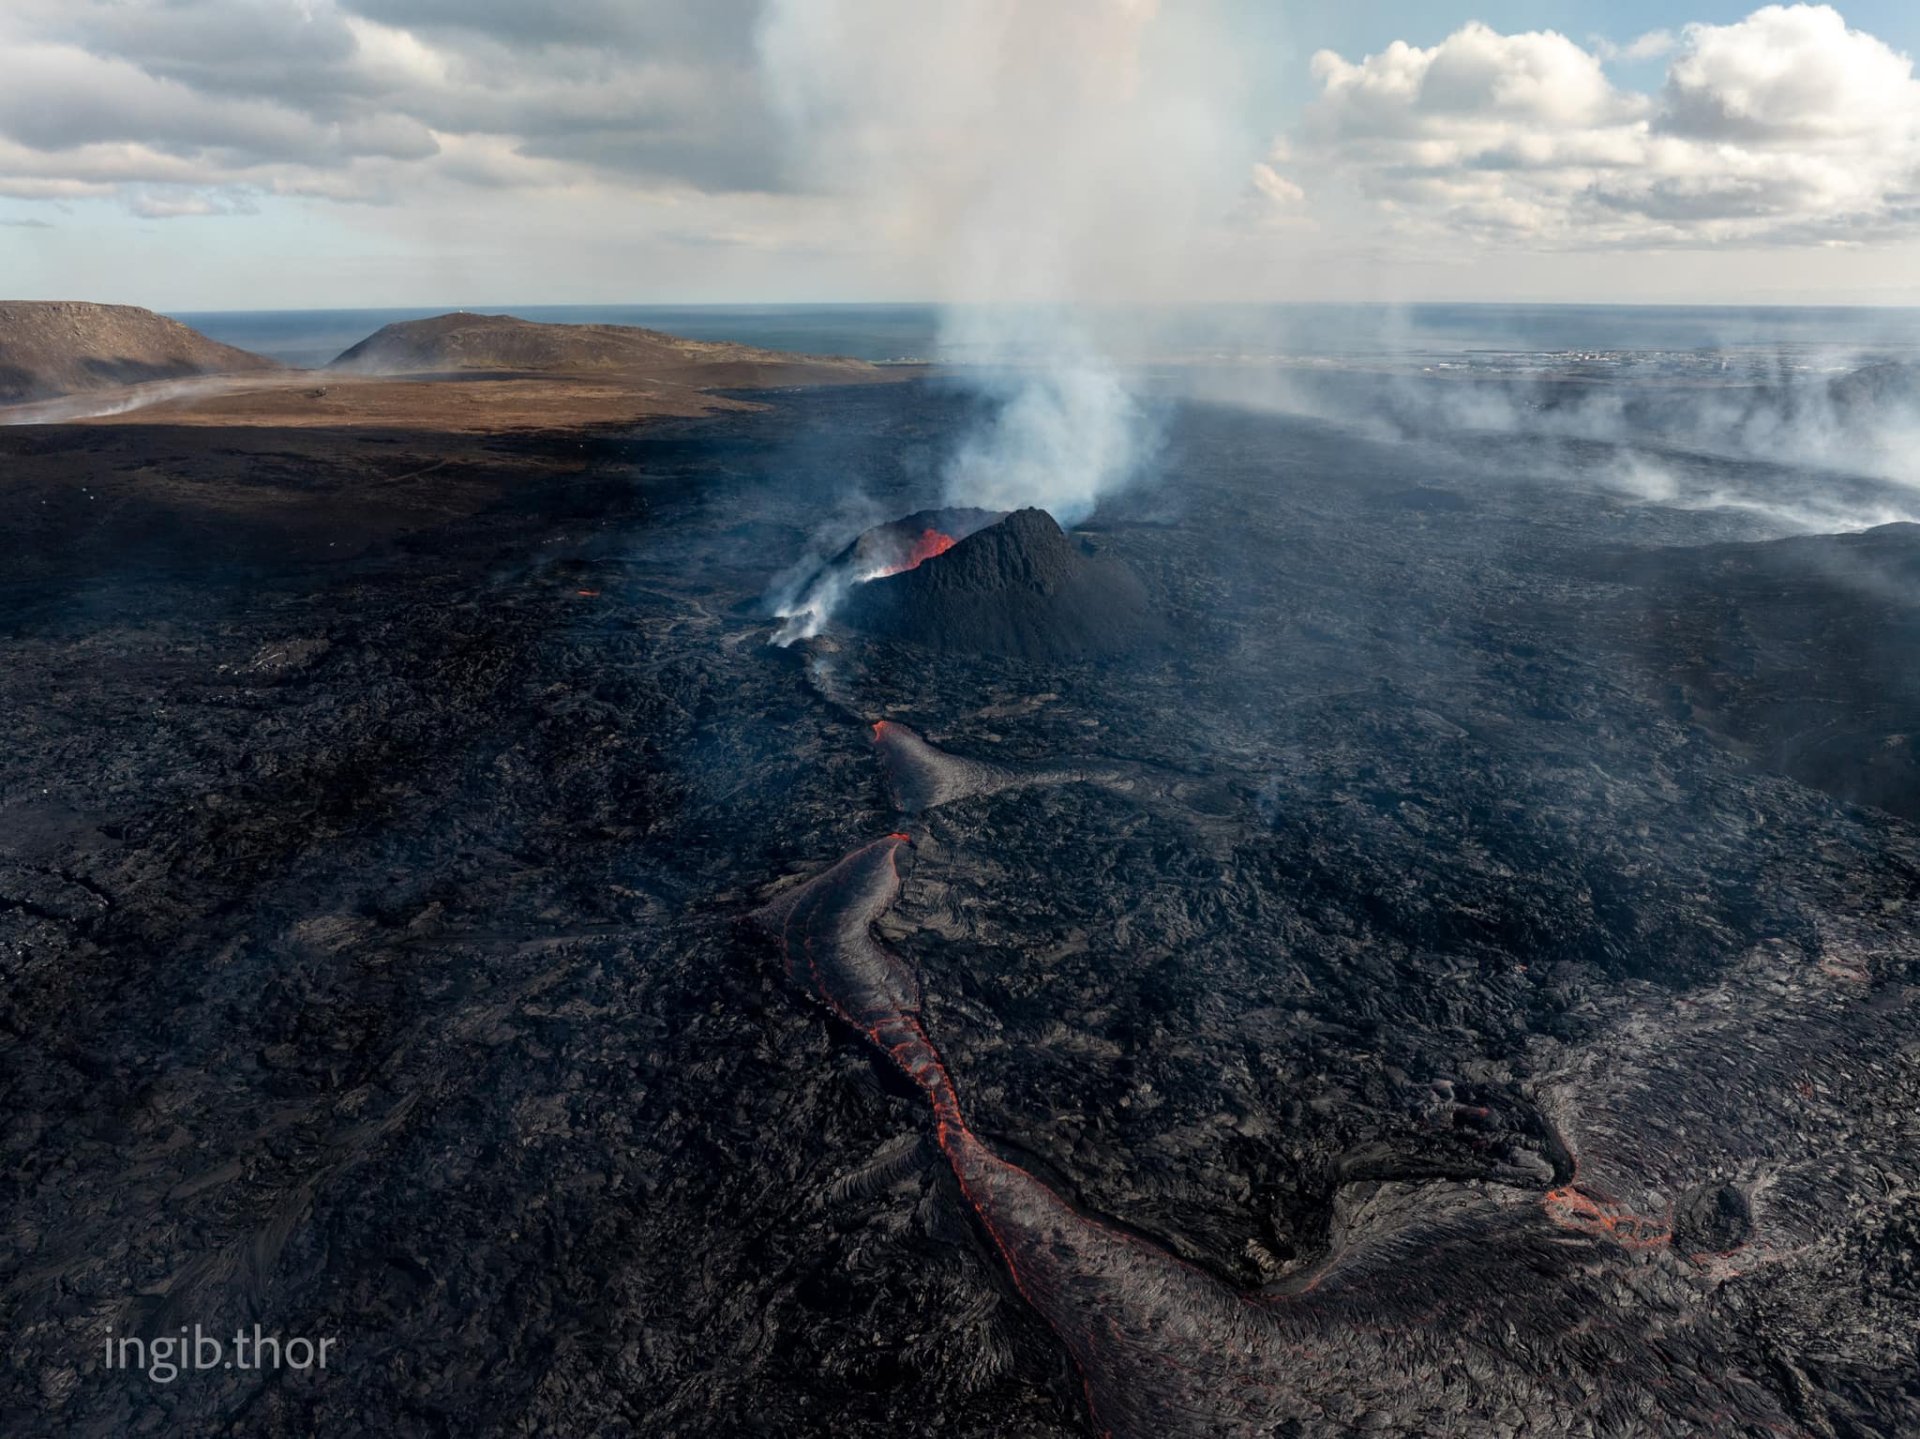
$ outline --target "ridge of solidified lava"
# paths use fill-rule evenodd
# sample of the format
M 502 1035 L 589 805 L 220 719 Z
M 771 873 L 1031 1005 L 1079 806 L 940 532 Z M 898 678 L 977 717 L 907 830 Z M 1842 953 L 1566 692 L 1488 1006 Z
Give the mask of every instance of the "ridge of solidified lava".
M 954 1077 L 921 1020 L 922 985 L 911 964 L 877 939 L 874 926 L 901 894 L 900 854 L 914 842 L 901 831 L 864 845 L 758 913 L 777 936 L 789 976 L 882 1053 L 926 1095 L 942 1155 L 1018 1291 L 1054 1330 L 1076 1365 L 1097 1432 L 1120 1439 L 1233 1435 L 1346 1434 L 1369 1415 L 1390 1415 L 1401 1432 L 1567 1433 L 1565 1413 L 1598 1400 L 1603 1417 L 1588 1433 L 1792 1432 L 1772 1393 L 1733 1372 L 1703 1339 L 1694 1352 L 1609 1319 L 1614 1281 L 1600 1271 L 1603 1256 L 1664 1244 L 1666 1234 L 1567 1183 L 1535 1205 L 1495 1205 L 1467 1191 L 1446 1198 L 1405 1230 L 1340 1257 L 1295 1294 L 1243 1293 L 1147 1239 L 1082 1213 L 1036 1176 L 999 1156 L 970 1128 Z M 964 785 L 968 764 L 883 720 L 873 727 L 883 756 L 909 774 L 909 791 L 930 798 Z M 1666 1413 L 1608 1412 L 1602 1385 L 1634 1357 L 1659 1367 L 1672 1396 Z M 1541 1292 L 1511 1283 L 1514 1263 L 1554 1288 Z

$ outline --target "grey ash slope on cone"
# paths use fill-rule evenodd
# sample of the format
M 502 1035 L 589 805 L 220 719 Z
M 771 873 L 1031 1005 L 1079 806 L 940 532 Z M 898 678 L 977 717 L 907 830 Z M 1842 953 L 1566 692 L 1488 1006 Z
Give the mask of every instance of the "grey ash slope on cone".
M 837 616 L 846 627 L 875 637 L 909 642 L 936 651 L 1049 661 L 1151 650 L 1166 633 L 1138 576 L 1120 559 L 1085 553 L 1043 509 L 1017 510 L 910 569 L 854 587 Z

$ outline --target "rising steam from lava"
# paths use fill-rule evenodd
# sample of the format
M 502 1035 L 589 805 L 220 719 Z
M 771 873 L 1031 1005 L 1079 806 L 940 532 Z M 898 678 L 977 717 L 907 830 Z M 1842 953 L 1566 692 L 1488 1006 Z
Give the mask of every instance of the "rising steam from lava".
M 906 555 L 893 567 L 882 570 L 874 577 L 882 578 L 914 569 L 927 560 L 943 554 L 957 543 L 956 538 L 928 526 L 910 542 Z
M 1001 517 L 997 512 L 966 507 L 921 511 L 869 529 L 834 556 L 804 572 L 799 581 L 774 597 L 774 612 L 781 622 L 772 641 L 782 647 L 817 634 L 854 586 L 910 571 L 952 549 L 959 541 Z
M 769 0 L 758 37 L 762 67 L 806 183 L 838 190 L 869 232 L 890 238 L 944 305 L 940 357 L 992 402 L 988 419 L 949 455 L 944 475 L 946 503 L 1006 510 L 1041 507 L 1067 526 L 1086 518 L 1102 496 L 1140 477 L 1156 449 L 1156 430 L 1086 309 L 1176 298 L 1197 268 L 1196 236 L 1240 199 L 1259 154 L 1258 138 L 1230 123 L 1242 62 L 1208 0 L 1162 8 L 1157 0 L 951 0 L 934 8 L 880 0 Z

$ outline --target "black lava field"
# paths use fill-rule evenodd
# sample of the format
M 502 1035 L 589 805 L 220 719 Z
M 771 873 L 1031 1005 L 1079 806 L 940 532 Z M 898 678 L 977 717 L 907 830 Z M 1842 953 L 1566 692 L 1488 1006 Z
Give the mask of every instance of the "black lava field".
M 495 440 L 77 428 L 0 431 L 14 486 L 0 614 L 8 756 L 0 799 L 0 1078 L 7 1116 L 0 1426 L 7 1434 L 1037 1436 L 1894 1436 L 1920 1432 L 1920 780 L 1920 525 L 1780 539 L 1753 508 L 1679 508 L 1620 493 L 1609 448 L 1470 434 L 1394 440 L 1334 423 L 1191 403 L 1171 408 L 1155 476 L 1064 531 L 1041 513 L 939 528 L 939 464 L 976 413 L 936 384 L 780 393 L 766 411 L 651 424 L 636 434 Z M 328 1373 L 102 1373 L 102 1338 L 201 1326 L 338 1337 Z M 805 588 L 807 558 L 873 568 L 819 634 L 774 646 L 776 595 Z M 1822 476 L 1677 452 L 1670 463 L 1779 497 Z

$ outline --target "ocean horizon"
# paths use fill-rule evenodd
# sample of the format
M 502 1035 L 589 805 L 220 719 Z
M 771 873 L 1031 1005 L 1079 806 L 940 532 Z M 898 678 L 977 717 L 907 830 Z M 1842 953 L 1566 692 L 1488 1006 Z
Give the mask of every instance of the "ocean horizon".
M 1365 360 L 1500 354 L 1563 355 L 1673 351 L 1772 354 L 1784 368 L 1839 368 L 1875 360 L 1920 357 L 1920 307 L 1326 302 L 1091 309 L 1083 313 L 1090 330 L 1122 352 L 1144 348 L 1150 358 L 1262 359 L 1286 357 Z M 930 359 L 941 353 L 941 306 L 923 303 L 686 304 L 682 305 L 472 305 L 455 308 L 549 323 L 634 325 L 710 341 L 724 341 L 798 352 L 846 355 L 872 361 Z M 384 325 L 449 313 L 448 306 L 166 312 L 213 339 L 299 367 L 320 367 Z

